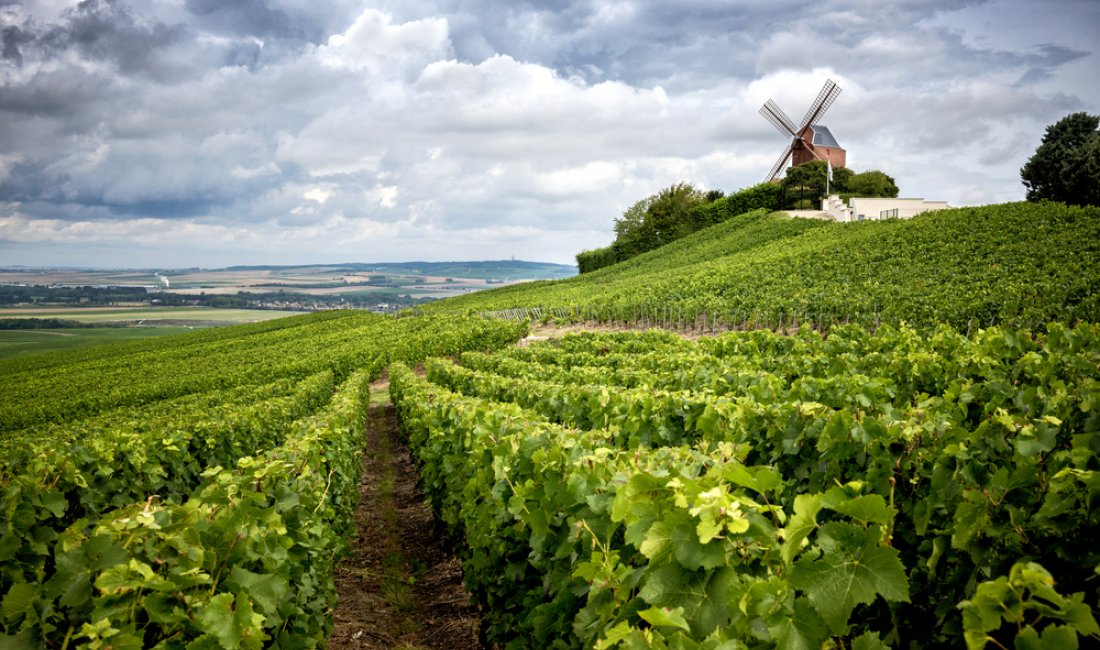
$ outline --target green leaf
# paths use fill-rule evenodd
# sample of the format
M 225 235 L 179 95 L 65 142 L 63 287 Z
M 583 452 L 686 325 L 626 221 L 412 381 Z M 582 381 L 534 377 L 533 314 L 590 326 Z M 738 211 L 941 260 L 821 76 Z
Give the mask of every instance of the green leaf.
M 1029 427 L 1016 438 L 1015 445 L 1018 453 L 1023 456 L 1035 456 L 1041 453 L 1047 453 L 1054 449 L 1057 443 L 1057 428 L 1046 426 Z
M 720 417 L 717 411 L 709 402 L 705 407 L 702 413 L 695 421 L 696 429 L 702 439 L 707 439 L 712 437 L 717 431 L 717 425 Z
M 52 599 L 57 599 L 63 607 L 78 607 L 90 601 L 91 595 L 91 573 L 89 569 L 84 548 L 80 547 L 66 553 L 59 553 L 56 558 L 56 565 L 55 574 L 46 582 L 46 595 Z
M 656 607 L 669 608 L 681 608 L 685 618 L 694 631 L 705 636 L 718 627 L 728 623 L 728 614 L 726 602 L 729 586 L 734 574 L 732 569 L 725 568 L 715 571 L 688 571 L 676 564 L 662 564 L 646 573 L 639 595 L 644 601 Z
M 95 579 L 95 586 L 103 595 L 116 594 L 122 594 L 139 589 L 164 591 L 173 589 L 174 585 L 155 573 L 150 566 L 135 559 L 130 559 L 129 564 L 119 564 L 108 568 Z
M 197 616 L 200 629 L 218 641 L 225 650 L 232 650 L 236 648 L 261 648 L 263 640 L 262 616 L 253 612 L 251 602 L 245 594 L 238 594 L 222 593 L 210 599 L 207 604 L 200 609 Z
M 1016 650 L 1076 650 L 1079 646 L 1078 636 L 1070 626 L 1049 625 L 1043 629 L 1041 635 L 1031 626 L 1025 627 L 1016 637 L 1014 642 Z
M 889 650 L 889 646 L 882 642 L 878 634 L 874 632 L 866 632 L 852 641 L 852 650 Z
M 0 608 L 6 621 L 14 621 L 32 609 L 38 590 L 38 585 L 34 583 L 16 583 L 10 588 L 0 604 Z
M 56 518 L 62 518 L 69 505 L 64 494 L 55 490 L 50 490 L 40 495 L 40 503 L 53 514 Z
M 704 544 L 700 541 L 696 523 L 692 517 L 682 510 L 677 510 L 670 513 L 663 519 L 651 525 L 639 549 L 653 563 L 665 562 L 670 555 L 683 566 L 690 569 L 707 568 L 714 568 L 725 564 L 725 554 L 721 543 Z
M 779 473 L 767 466 L 758 467 L 750 469 L 739 463 L 730 462 L 723 469 L 723 477 L 737 485 L 761 493 L 771 491 L 781 486 L 782 482 Z
M 724 527 L 723 522 L 708 517 L 701 520 L 697 526 L 696 531 L 700 542 L 705 544 L 722 534 Z M 745 529 L 749 528 L 747 520 L 745 522 Z
M 857 605 L 871 603 L 878 594 L 888 601 L 909 602 L 908 583 L 903 566 L 895 549 L 878 545 L 862 530 L 851 524 L 831 523 L 822 527 L 820 544 L 825 551 L 820 559 L 804 558 L 796 563 L 790 579 L 793 585 L 805 592 L 811 603 L 835 634 L 842 634 L 846 630 L 849 617 Z
M 794 512 L 788 524 L 783 530 L 784 541 L 781 551 L 784 562 L 789 564 L 794 556 L 800 550 L 802 541 L 817 527 L 816 516 L 822 507 L 821 495 L 816 494 L 812 495 L 799 495 L 794 498 Z
M 805 598 L 797 598 L 794 603 L 795 615 L 784 617 L 781 623 L 770 630 L 779 650 L 819 650 L 829 634 L 824 623 Z
M 255 602 L 261 612 L 268 616 L 276 614 L 280 603 L 284 600 L 289 590 L 289 585 L 284 579 L 272 574 L 260 574 L 254 573 L 240 567 L 234 567 L 226 584 L 231 591 L 243 591 Z
M 674 522 L 666 521 L 658 521 L 649 528 L 639 549 L 642 554 L 652 562 L 664 562 L 671 553 L 673 546 L 673 534 L 676 526 Z
M 892 513 L 885 500 L 880 494 L 871 494 L 854 498 L 832 506 L 830 509 L 853 518 L 864 523 L 872 523 L 885 524 L 889 522 L 892 517 Z
M 595 650 L 603 650 L 614 647 L 628 638 L 635 631 L 627 621 L 621 621 L 608 631 L 607 631 L 603 638 L 598 641 L 594 646 Z
M 654 627 L 673 627 L 681 629 L 685 631 L 690 631 L 690 627 L 684 618 L 682 606 L 671 609 L 655 607 L 651 607 L 648 609 L 639 611 L 638 615 Z
M 1076 628 L 1079 634 L 1086 636 L 1100 637 L 1100 627 L 1094 617 L 1091 608 L 1083 602 L 1075 602 L 1067 607 L 1062 618 Z M 1074 596 L 1080 596 L 1080 593 Z
M 33 637 L 31 631 L 27 630 L 23 630 L 17 635 L 9 635 L 0 633 L 0 650 L 36 650 L 40 645 Z

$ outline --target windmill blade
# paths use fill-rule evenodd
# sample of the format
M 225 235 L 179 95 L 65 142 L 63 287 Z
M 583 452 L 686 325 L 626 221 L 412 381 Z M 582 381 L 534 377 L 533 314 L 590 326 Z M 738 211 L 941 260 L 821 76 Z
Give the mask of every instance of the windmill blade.
M 826 82 L 815 101 L 807 112 L 797 132 L 801 133 L 806 127 L 816 123 L 825 113 L 841 92 L 841 88 L 830 79 Z
M 780 173 L 793 153 L 793 142 L 786 147 L 778 161 L 774 164 L 765 181 L 766 182 L 771 182 L 775 180 L 779 177 Z
M 787 136 L 795 136 L 796 133 L 793 122 L 777 104 L 773 100 L 769 99 L 759 110 L 760 114 L 766 118 L 781 133 Z

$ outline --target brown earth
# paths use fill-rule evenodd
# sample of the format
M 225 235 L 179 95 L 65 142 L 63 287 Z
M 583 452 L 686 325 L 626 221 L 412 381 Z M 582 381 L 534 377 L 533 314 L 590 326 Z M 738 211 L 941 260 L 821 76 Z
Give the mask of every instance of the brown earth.
M 387 402 L 372 404 L 367 426 L 363 478 L 360 489 L 361 503 L 356 516 L 359 534 L 335 574 L 340 602 L 334 614 L 334 628 L 329 643 L 329 649 L 421 648 L 462 650 L 479 648 L 477 611 L 463 587 L 459 561 L 446 551 L 444 541 L 434 532 L 432 511 L 417 488 L 417 473 L 408 450 L 400 436 L 392 404 Z M 389 386 L 378 382 L 371 387 L 371 395 L 385 395 Z

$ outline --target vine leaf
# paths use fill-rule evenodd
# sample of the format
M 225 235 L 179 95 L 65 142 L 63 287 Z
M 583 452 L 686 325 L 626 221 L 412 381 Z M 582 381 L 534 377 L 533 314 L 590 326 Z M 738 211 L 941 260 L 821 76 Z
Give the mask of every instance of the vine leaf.
M 794 602 L 795 615 L 791 617 L 785 617 L 781 624 L 772 628 L 771 632 L 779 650 L 816 650 L 822 647 L 822 643 L 827 636 L 823 621 L 804 598 L 799 598 Z
M 833 633 L 844 633 L 850 615 L 857 605 L 871 603 L 878 594 L 888 601 L 909 603 L 908 586 L 904 568 L 895 549 L 878 545 L 876 537 L 860 527 L 850 524 L 833 522 L 822 526 L 818 542 L 824 552 L 819 559 L 806 557 L 796 563 L 791 576 L 792 584 L 806 593 L 809 600 Z
M 263 617 L 254 612 L 250 600 L 243 594 L 237 594 L 235 600 L 233 594 L 223 593 L 210 599 L 198 614 L 198 621 L 202 630 L 217 640 L 221 646 L 227 650 L 238 648 L 262 648 L 262 629 Z
M 822 507 L 822 499 L 820 493 L 811 495 L 796 495 L 794 502 L 794 513 L 784 531 L 784 541 L 781 551 L 784 562 L 789 564 L 800 548 L 802 541 L 817 527 L 816 516 Z

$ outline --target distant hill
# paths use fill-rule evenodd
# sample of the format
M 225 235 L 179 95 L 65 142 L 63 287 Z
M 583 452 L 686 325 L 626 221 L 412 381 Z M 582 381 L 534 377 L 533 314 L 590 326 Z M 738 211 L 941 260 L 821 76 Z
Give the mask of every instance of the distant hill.
M 432 303 L 427 309 L 495 311 L 540 309 L 535 316 L 549 314 L 560 319 L 690 324 L 719 321 L 724 325 L 776 327 L 809 322 L 822 328 L 846 321 L 872 326 L 885 322 L 927 325 L 946 323 L 963 329 L 1001 323 L 1040 328 L 1048 320 L 1100 320 L 1100 207 L 1077 208 L 1051 203 L 1011 203 L 930 213 L 908 220 L 888 220 L 844 224 L 766 214 L 762 211 L 746 213 L 629 260 L 569 279 L 512 286 Z
M 551 263 L 516 260 L 500 260 L 496 261 L 470 261 L 428 262 L 418 261 L 394 263 L 353 263 L 285 266 L 269 265 L 226 267 L 225 271 L 268 271 L 302 269 L 324 269 L 334 272 L 374 272 L 413 275 L 441 276 L 491 280 L 546 279 L 559 279 L 571 277 L 577 274 L 577 266 Z

